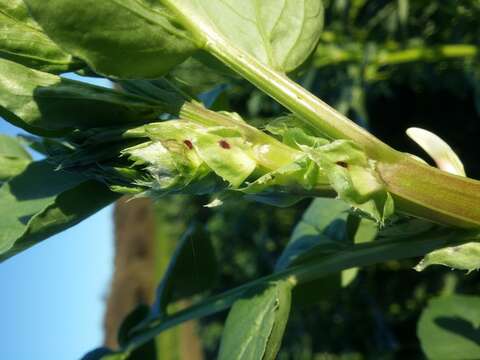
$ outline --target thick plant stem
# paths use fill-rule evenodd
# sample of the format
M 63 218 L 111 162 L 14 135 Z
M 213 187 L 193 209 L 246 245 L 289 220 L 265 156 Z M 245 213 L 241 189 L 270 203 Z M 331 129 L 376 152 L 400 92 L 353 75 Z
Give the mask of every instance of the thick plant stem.
M 397 152 L 324 102 L 284 75 L 262 64 L 252 57 L 226 43 L 221 39 L 217 41 L 207 42 L 206 49 L 227 65 L 294 113 L 300 118 L 322 134 L 333 139 L 350 139 L 363 146 L 369 156 L 376 159 L 382 158 L 387 161 L 394 161 L 398 156 Z
M 221 43 L 207 43 L 207 48 L 215 55 L 259 88 L 271 96 L 319 131 L 335 139 L 350 139 L 363 146 L 370 157 L 377 161 L 379 172 L 396 201 L 396 207 L 398 211 L 446 225 L 470 228 L 480 228 L 480 182 L 474 180 L 452 176 L 429 166 L 425 166 L 405 154 L 399 153 L 363 129 L 282 74 L 278 73 L 244 54 Z
M 393 195 L 397 209 L 404 213 L 446 225 L 468 228 L 478 228 L 480 224 L 480 182 L 467 178 L 450 174 L 425 164 L 411 157 L 405 157 L 394 163 L 377 163 L 378 171 L 387 185 L 389 190 Z
M 447 44 L 433 47 L 423 46 L 414 46 L 403 49 L 398 44 L 392 50 L 386 47 L 368 59 L 367 66 L 377 67 L 395 65 L 416 62 L 435 62 L 445 60 L 469 60 L 475 58 L 479 52 L 477 46 L 469 44 Z M 364 61 L 366 49 L 353 45 L 351 49 L 346 50 L 342 47 L 331 44 L 322 44 L 317 50 L 313 61 L 316 67 L 318 68 L 345 63 L 359 63 Z M 375 80 L 375 78 L 368 77 L 367 80 Z
M 413 161 L 410 157 L 395 150 L 362 128 L 281 73 L 269 67 L 230 43 L 212 27 L 200 18 L 189 17 L 171 0 L 165 0 L 166 5 L 178 16 L 183 26 L 190 30 L 198 46 L 210 53 L 247 80 L 291 111 L 323 135 L 335 139 L 349 139 L 363 147 L 369 157 L 376 161 L 379 175 L 384 179 L 387 189 L 396 200 L 396 210 L 443 224 L 469 228 L 480 228 L 480 182 L 463 178 L 457 178 L 438 171 L 433 168 L 420 165 L 418 161 Z
M 397 152 L 298 85 L 285 76 L 270 69 L 245 54 L 235 54 L 236 49 L 230 49 L 221 43 L 207 44 L 208 49 L 219 58 L 254 84 L 288 108 L 319 131 L 335 139 L 350 139 L 363 146 L 370 157 L 377 161 L 379 172 L 396 201 L 396 207 L 398 211 L 446 225 L 470 228 L 480 227 L 480 182 L 464 178 L 456 177 L 440 171 L 432 167 L 426 166 L 404 154 Z
M 324 136 L 334 139 L 349 139 L 364 147 L 371 158 L 393 161 L 397 158 L 397 152 L 343 115 L 290 79 L 285 75 L 267 66 L 247 53 L 239 49 L 229 42 L 208 23 L 200 17 L 193 16 L 184 12 L 182 1 L 165 0 L 161 1 L 173 12 L 183 26 L 190 31 L 197 46 L 207 51 L 233 70 L 297 115 Z

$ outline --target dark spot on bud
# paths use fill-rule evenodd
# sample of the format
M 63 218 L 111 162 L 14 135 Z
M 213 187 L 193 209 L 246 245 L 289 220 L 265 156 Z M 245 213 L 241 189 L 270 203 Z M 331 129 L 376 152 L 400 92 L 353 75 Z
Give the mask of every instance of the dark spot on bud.
M 337 165 L 342 167 L 348 169 L 348 163 L 347 163 L 343 161 L 340 161 L 336 162 Z
M 231 147 L 229 143 L 225 140 L 221 140 L 220 139 L 219 144 L 223 149 L 230 149 Z
M 191 141 L 189 140 L 184 140 L 184 144 L 186 145 L 188 149 L 192 150 L 193 149 L 193 145 Z

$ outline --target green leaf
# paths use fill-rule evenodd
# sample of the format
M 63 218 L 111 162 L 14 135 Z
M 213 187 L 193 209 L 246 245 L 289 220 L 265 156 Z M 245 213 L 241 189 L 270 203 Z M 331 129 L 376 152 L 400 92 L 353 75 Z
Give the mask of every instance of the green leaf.
M 264 63 L 279 71 L 288 72 L 297 68 L 307 59 L 317 45 L 323 24 L 323 7 L 320 0 L 270 0 L 266 1 L 250 0 L 240 3 L 229 0 L 174 1 L 168 0 L 153 1 L 141 0 L 109 0 L 99 3 L 94 0 L 85 0 L 80 3 L 74 0 L 52 0 L 46 3 L 42 0 L 26 0 L 34 17 L 53 40 L 72 54 L 84 60 L 96 71 L 109 76 L 125 78 L 151 78 L 160 77 L 182 62 L 207 42 L 209 37 L 222 40 L 248 53 Z M 183 23 L 189 32 L 177 27 L 179 22 Z
M 373 220 L 363 219 L 351 213 L 349 205 L 339 200 L 319 198 L 314 200 L 303 215 L 301 220 L 296 226 L 293 232 L 289 243 L 277 262 L 275 271 L 281 271 L 288 267 L 301 264 L 308 261 L 313 257 L 327 256 L 332 253 L 339 252 L 353 245 L 368 242 L 374 240 L 379 229 Z M 320 298 L 327 299 L 336 295 L 341 286 L 347 286 L 356 278 L 358 271 L 357 267 L 340 272 L 342 274 L 333 274 L 306 284 L 301 284 L 294 288 L 294 301 L 296 306 L 318 302 Z
M 24 172 L 4 184 L 0 189 L 0 210 L 2 214 L 0 218 L 0 262 L 36 244 L 41 241 L 78 223 L 115 200 L 119 196 L 111 192 L 102 184 L 95 181 L 86 181 L 81 176 L 54 170 L 53 166 L 44 161 L 31 163 Z
M 156 80 L 122 80 L 115 82 L 126 92 L 154 100 L 163 102 L 170 105 L 174 109 L 180 109 L 182 105 L 186 100 L 190 100 L 189 96 L 183 93 L 173 84 L 165 79 L 160 79 Z
M 231 81 L 235 75 L 226 68 L 223 64 L 217 61 L 212 65 L 204 63 L 208 62 L 213 62 L 217 59 L 208 56 L 207 60 L 203 60 L 209 55 L 202 52 L 197 55 L 189 58 L 183 63 L 177 66 L 168 73 L 167 77 L 171 79 L 183 89 L 190 94 L 196 95 L 211 90 L 217 86 Z
M 271 283 L 266 283 L 255 288 L 247 293 L 240 299 L 235 302 L 228 316 L 223 334 L 218 357 L 219 360 L 254 360 L 258 359 L 271 360 L 275 359 L 280 347 L 286 325 L 288 321 L 291 303 L 291 285 L 287 280 Z
M 169 104 L 159 101 L 155 101 L 84 83 L 37 71 L 9 61 L 0 59 L 0 115 L 15 125 L 35 134 L 46 136 L 58 136 L 63 135 L 75 128 L 81 129 L 138 122 L 147 119 L 154 119 L 161 113 L 167 110 L 174 110 L 179 106 L 174 104 L 172 109 Z
M 191 55 L 196 49 L 187 33 L 176 25 L 174 17 L 156 1 L 138 0 L 84 0 L 80 1 L 72 0 L 26 0 L 35 20 L 41 25 L 46 33 L 58 44 L 72 54 L 88 63 L 97 72 L 109 76 L 121 78 L 158 78 Z
M 126 360 L 128 356 L 127 354 L 117 353 L 115 353 L 111 350 L 107 348 L 102 347 L 94 350 L 88 353 L 84 356 L 83 356 L 81 360 Z
M 461 359 L 466 360 L 479 358 L 480 350 L 480 297 L 475 296 L 457 295 L 450 295 L 450 296 L 435 298 L 431 300 L 428 306 L 423 312 L 419 320 L 417 332 L 422 348 L 429 360 L 454 360 Z
M 31 161 L 31 157 L 29 154 L 17 139 L 4 135 L 0 134 L 0 184 L 19 174 L 25 170 L 25 169 Z
M 0 134 L 0 156 L 24 159 L 27 160 L 31 160 L 31 156 L 18 139 L 8 136 Z
M 330 254 L 346 250 L 356 244 L 366 243 L 374 240 L 378 233 L 378 226 L 374 221 L 367 219 L 361 218 L 354 214 L 351 214 L 350 205 L 336 199 L 320 198 L 314 200 L 303 215 L 301 220 L 296 226 L 294 230 L 289 243 L 276 264 L 276 270 L 279 271 L 291 266 L 300 264 L 309 261 L 313 258 Z
M 0 186 L 4 182 L 21 173 L 22 173 L 31 161 L 21 158 L 17 158 L 0 155 Z
M 361 218 L 353 214 L 348 217 L 347 223 L 347 231 L 352 239 L 353 244 L 359 244 L 366 243 L 372 241 L 376 239 L 379 233 L 379 228 L 377 224 L 373 221 L 365 218 Z M 347 287 L 354 281 L 358 274 L 359 268 L 355 267 L 347 270 L 342 271 L 341 276 L 341 283 L 342 287 Z
M 241 2 L 233 0 L 160 0 L 160 2 L 177 14 L 184 25 L 198 38 L 197 42 L 201 47 L 204 42 L 224 42 L 253 56 L 258 60 L 276 70 L 283 72 L 289 72 L 297 68 L 305 61 L 315 48 L 318 42 L 323 25 L 323 8 L 321 0 L 245 0 Z
M 312 248 L 323 249 L 327 254 L 331 252 L 338 251 L 350 245 L 347 239 L 346 227 L 350 206 L 342 201 L 331 199 L 315 199 L 304 213 L 300 222 L 296 225 L 289 242 L 286 248 L 278 260 L 276 266 L 277 271 L 282 270 L 290 266 L 301 255 L 309 252 Z
M 79 68 L 83 65 L 79 62 L 74 60 L 71 55 L 65 52 L 48 37 L 30 15 L 24 1 L 22 0 L 0 0 L 0 57 L 20 63 L 29 67 L 48 72 L 59 73 Z
M 457 246 L 440 249 L 426 255 L 414 269 L 420 272 L 433 265 L 441 265 L 446 266 L 452 269 L 467 270 L 469 273 L 480 268 L 480 243 L 476 242 L 469 243 Z
M 118 344 L 122 346 L 126 345 L 129 339 L 128 334 L 132 329 L 143 321 L 149 316 L 150 312 L 150 307 L 144 304 L 140 304 L 129 313 L 123 320 L 118 330 L 117 336 Z
M 154 308 L 154 313 L 164 315 L 167 313 L 167 306 L 171 303 L 177 300 L 195 295 L 210 289 L 216 282 L 218 275 L 218 266 L 213 246 L 207 234 L 200 225 L 191 225 L 180 240 L 171 258 L 169 266 L 161 282 L 157 291 L 157 299 Z M 192 268 L 197 269 L 196 274 L 192 274 Z

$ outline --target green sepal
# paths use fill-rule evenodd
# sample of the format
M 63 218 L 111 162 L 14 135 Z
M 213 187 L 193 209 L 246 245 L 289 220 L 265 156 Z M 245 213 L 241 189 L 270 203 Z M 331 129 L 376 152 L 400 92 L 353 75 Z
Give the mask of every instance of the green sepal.
M 440 249 L 432 252 L 428 254 L 416 265 L 415 270 L 420 272 L 433 265 L 441 265 L 446 266 L 452 269 L 465 270 L 469 273 L 480 268 L 480 243 L 476 242 L 472 242 L 466 244 Z
M 335 190 L 340 198 L 353 206 L 382 224 L 393 214 L 394 209 L 392 197 L 387 191 L 384 183 L 379 177 L 375 168 L 375 162 L 368 159 L 364 151 L 351 141 L 343 140 L 337 140 L 325 145 L 314 148 L 304 148 L 311 159 L 316 162 L 320 169 L 328 176 L 330 184 Z

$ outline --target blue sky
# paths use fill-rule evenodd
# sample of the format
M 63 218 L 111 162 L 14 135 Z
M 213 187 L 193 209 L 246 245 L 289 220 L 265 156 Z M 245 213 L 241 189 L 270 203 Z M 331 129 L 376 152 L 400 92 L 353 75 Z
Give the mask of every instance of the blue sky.
M 102 324 L 106 298 L 113 265 L 113 232 L 111 220 L 112 206 L 96 214 L 75 227 L 55 236 L 32 248 L 0 264 L 0 283 L 1 287 L 0 300 L 0 360 L 76 360 L 95 347 L 100 346 L 103 339 Z M 22 132 L 0 118 L 0 133 L 14 135 Z M 109 83 L 104 80 L 90 79 L 89 82 L 106 87 Z

